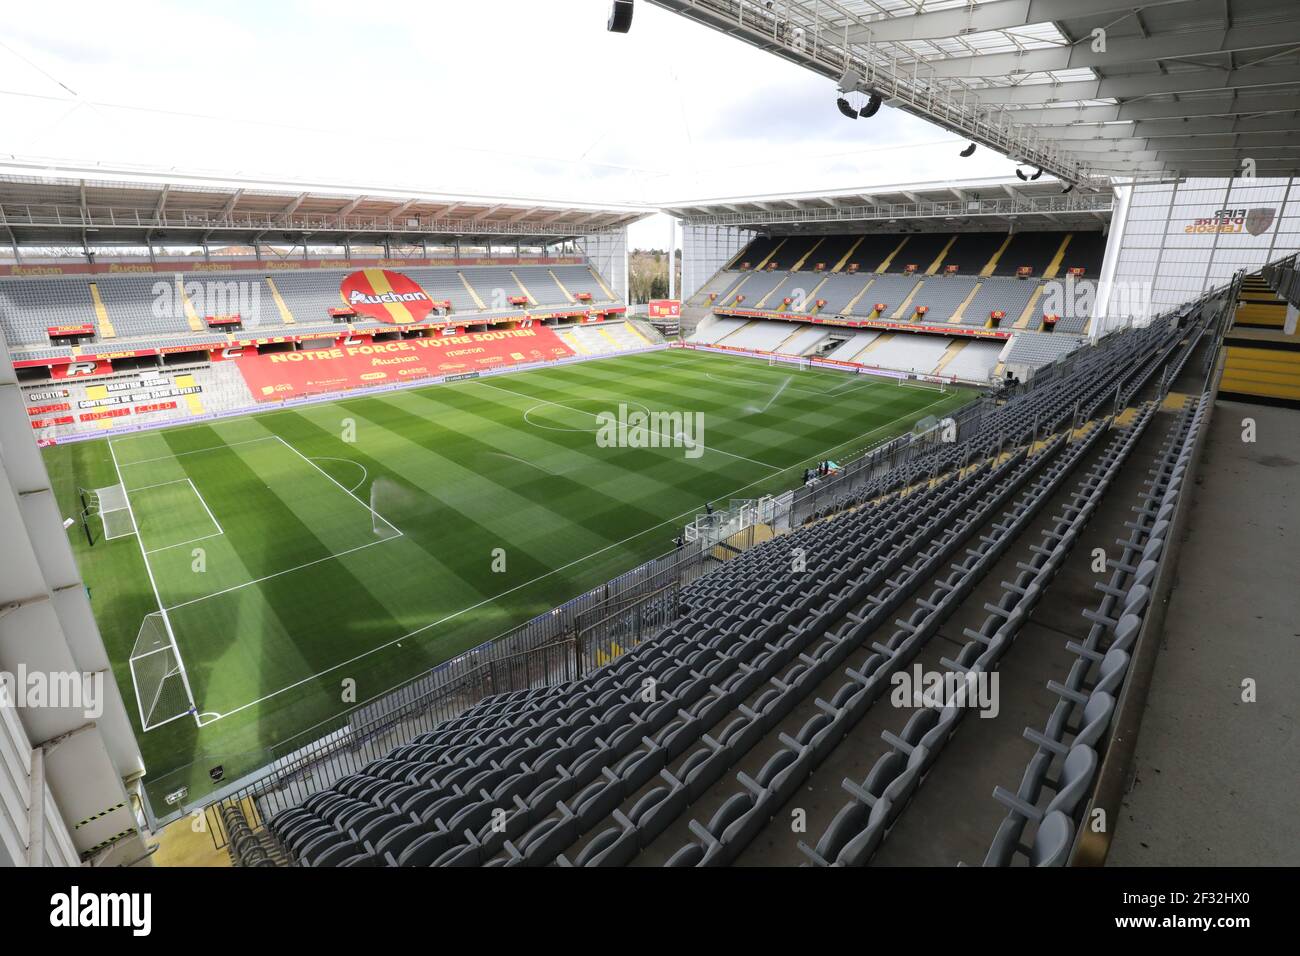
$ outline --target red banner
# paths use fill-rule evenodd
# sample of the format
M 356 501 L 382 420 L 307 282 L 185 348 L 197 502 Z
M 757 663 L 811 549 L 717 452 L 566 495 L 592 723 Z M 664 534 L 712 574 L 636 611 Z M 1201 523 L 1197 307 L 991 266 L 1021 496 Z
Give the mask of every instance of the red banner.
M 100 411 L 83 413 L 79 415 L 79 419 L 82 423 L 127 416 L 132 413 L 129 407 L 121 407 Z
M 680 318 L 681 300 L 664 300 L 650 300 L 648 304 L 648 315 L 650 319 L 661 319 Z
M 64 325 L 48 327 L 47 332 L 50 337 L 89 335 L 94 333 L 95 327 L 90 324 L 80 324 L 78 325 Z
M 51 404 L 29 407 L 28 412 L 29 416 L 35 416 L 59 412 L 70 411 L 71 407 L 69 403 L 56 403 Z
M 75 378 L 83 378 L 109 374 L 113 371 L 111 361 L 79 361 L 51 367 L 51 377 L 56 379 Z
M 238 366 L 256 400 L 269 401 L 298 395 L 390 384 L 417 379 L 479 372 L 512 365 L 552 360 L 573 354 L 552 330 L 538 326 L 532 328 L 481 332 L 457 336 L 428 337 L 324 349 L 251 355 L 238 359 Z

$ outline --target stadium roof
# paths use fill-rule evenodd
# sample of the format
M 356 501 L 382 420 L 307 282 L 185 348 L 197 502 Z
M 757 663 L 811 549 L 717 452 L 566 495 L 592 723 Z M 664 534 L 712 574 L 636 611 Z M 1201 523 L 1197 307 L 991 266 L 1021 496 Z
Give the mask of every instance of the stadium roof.
M 13 161 L 0 164 L 0 241 L 11 240 L 20 244 L 60 243 L 275 242 L 379 242 L 387 238 L 411 241 L 442 235 L 501 240 L 557 241 L 569 237 L 618 230 L 654 211 L 645 206 L 549 202 L 512 197 L 456 196 L 402 188 L 230 178 L 218 175 Z
M 784 0 L 759 4 L 725 0 L 650 0 L 657 4 L 839 81 L 843 89 L 880 94 L 887 103 L 1075 184 L 1110 175 L 1145 177 L 1233 175 L 1250 158 L 1258 175 L 1291 175 L 1300 167 L 1300 133 L 1295 130 L 1300 102 L 1300 21 L 1295 0 Z
M 844 191 L 743 197 L 676 203 L 665 207 L 665 211 L 690 224 L 746 227 L 781 233 L 830 233 L 850 227 L 856 230 L 879 228 L 886 231 L 900 231 L 899 221 L 915 231 L 950 231 L 955 227 L 1004 231 L 1009 228 L 1046 230 L 1096 228 L 1110 222 L 1114 196 L 1109 185 L 1063 195 L 1055 180 L 1025 182 L 1012 178 L 886 186 Z

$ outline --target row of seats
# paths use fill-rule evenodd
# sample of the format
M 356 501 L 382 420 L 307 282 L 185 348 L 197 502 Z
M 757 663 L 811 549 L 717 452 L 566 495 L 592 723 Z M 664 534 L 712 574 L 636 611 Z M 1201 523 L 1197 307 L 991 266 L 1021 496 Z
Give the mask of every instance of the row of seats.
M 871 368 L 894 370 L 922 376 L 938 376 L 983 384 L 988 383 L 1006 342 L 956 339 L 940 335 L 846 330 L 824 325 L 804 324 L 765 319 L 751 322 L 716 317 L 691 335 L 689 341 L 701 345 L 715 345 L 746 351 L 803 357 L 818 356 L 837 361 L 854 362 Z
M 870 460 L 844 470 L 841 474 L 816 490 L 818 505 L 811 515 L 815 520 L 858 505 L 880 493 L 936 467 L 942 470 L 955 466 L 971 448 L 976 458 L 1026 441 L 1034 435 L 1051 434 L 1069 421 L 1086 421 L 1094 417 L 1104 401 L 1114 401 L 1117 386 L 1136 389 L 1150 380 L 1150 358 L 1181 340 L 1181 334 L 1169 319 L 1160 319 L 1145 328 L 1111 334 L 1101 341 L 1097 347 L 1081 355 L 1065 376 L 1044 388 L 1033 388 L 1010 399 L 980 424 L 978 431 L 966 441 L 944 445 L 921 461 L 920 471 L 910 462 L 881 476 L 871 477 Z
M 967 629 L 963 635 L 969 639 L 955 658 L 943 658 L 943 665 L 961 678 L 956 691 L 940 705 L 923 708 L 912 717 L 901 735 L 884 735 L 891 749 L 882 755 L 862 782 L 845 781 L 845 788 L 854 798 L 840 811 L 810 856 L 816 864 L 866 865 L 897 821 L 968 710 L 967 687 L 996 668 L 1064 562 L 1110 484 L 1156 410 L 1151 403 L 1133 426 L 1119 432 L 1045 535 L 1044 543 L 1033 545 L 1016 581 L 1003 583 L 1003 599 L 985 606 L 988 616 L 980 629 Z
M 743 272 L 771 268 L 784 272 L 797 269 L 814 277 L 841 269 L 905 271 L 908 266 L 942 273 L 949 264 L 957 267 L 963 275 L 976 276 L 988 271 L 992 277 L 1016 276 L 1021 267 L 1028 267 L 1034 276 L 1046 274 L 1055 261 L 1058 274 L 1065 275 L 1068 269 L 1081 266 L 1087 276 L 1099 276 L 1107 240 L 1100 229 L 1088 231 L 996 232 L 930 233 L 817 236 L 758 236 L 732 260 L 732 268 Z
M 725 273 L 726 281 L 705 293 L 703 305 L 720 308 L 755 309 L 772 312 L 794 312 L 822 316 L 879 317 L 899 321 L 923 321 L 929 324 L 950 323 L 967 327 L 987 327 L 993 311 L 1006 313 L 999 326 L 1006 329 L 1018 325 L 1030 302 L 1043 295 L 1044 282 L 1000 277 L 884 275 L 862 274 L 817 278 L 801 273 L 757 273 Z M 1088 315 L 1061 317 L 1056 330 L 1078 334 L 1086 330 Z M 1030 314 L 1025 327 L 1037 330 L 1041 324 L 1041 314 Z M 926 309 L 923 317 L 917 314 L 918 306 Z M 886 306 L 878 316 L 876 305 Z
M 664 769 L 670 754 L 675 757 L 780 667 L 788 663 L 795 650 L 770 643 L 776 635 L 794 631 L 809 640 L 836 619 L 830 610 L 812 616 L 810 609 L 822 605 L 833 588 L 842 601 L 859 602 L 880 585 L 887 570 L 877 564 L 887 549 L 899 554 L 917 515 L 933 517 L 945 490 L 890 501 L 852 526 L 860 537 L 875 526 L 875 546 L 864 552 L 845 548 L 826 549 L 835 567 L 809 568 L 822 582 L 815 590 L 792 581 L 762 574 L 748 596 L 725 609 L 686 617 L 653 643 L 640 647 L 548 702 L 545 729 L 534 722 L 525 725 L 533 735 L 544 729 L 564 730 L 563 735 L 543 741 L 526 737 L 530 748 L 552 744 L 545 757 L 526 766 L 537 775 L 498 830 L 489 826 L 493 810 L 511 806 L 523 770 L 514 751 L 522 729 L 502 723 L 493 729 L 494 743 L 467 761 L 461 753 L 431 773 L 485 766 L 522 768 L 516 773 L 496 777 L 494 789 L 480 788 L 469 794 L 449 780 L 437 779 L 437 791 L 459 815 L 472 810 L 470 817 L 420 821 L 431 829 L 393 861 L 408 864 L 473 860 L 485 863 L 517 839 L 516 850 L 528 861 L 541 862 L 542 850 L 534 847 L 543 832 L 561 825 L 565 830 L 581 830 L 587 821 L 594 822 Z M 558 816 L 547 822 L 546 815 L 557 810 L 556 788 L 570 792 Z M 448 756 L 444 752 L 408 754 L 404 747 L 391 758 Z M 651 701 L 640 697 L 647 678 L 655 680 L 655 693 Z M 428 764 L 401 766 L 399 774 L 424 774 Z M 623 842 L 618 852 L 636 852 L 640 838 Z M 369 767 L 359 776 L 372 776 L 389 767 Z M 466 818 L 475 824 L 469 832 L 460 826 Z M 613 854 L 601 857 L 602 862 L 614 863 Z M 271 822 L 273 831 L 281 826 L 279 818 Z
M 847 601 L 836 614 L 819 613 L 812 626 L 798 627 L 772 645 L 780 664 L 764 682 L 758 682 L 727 724 L 703 738 L 706 745 L 690 755 L 671 774 L 687 788 L 683 803 L 690 805 L 723 773 L 764 741 L 817 686 L 863 646 L 929 572 L 946 559 L 998 507 L 1031 477 L 1043 459 L 1027 460 L 1022 451 L 999 466 L 986 465 L 964 480 L 949 480 L 933 491 L 937 508 L 911 526 L 905 538 L 888 553 L 887 563 L 878 570 L 879 585 L 856 605 Z M 781 745 L 754 778 L 738 774 L 743 790 L 729 798 L 706 825 L 691 820 L 691 831 L 699 838 L 672 855 L 669 865 L 715 865 L 731 862 L 816 763 L 834 748 L 881 685 L 868 674 L 859 674 L 853 689 L 842 692 L 831 703 L 817 701 L 819 710 L 791 736 L 779 735 Z M 741 594 L 774 572 L 764 563 L 743 576 L 733 575 L 732 592 Z M 613 835 L 608 830 L 590 843 L 575 862 L 599 864 L 603 859 L 592 850 Z M 639 825 L 641 843 L 649 843 L 658 833 Z M 675 789 L 670 784 L 663 796 L 666 800 Z M 848 524 L 844 519 L 826 524 Z M 807 552 L 809 541 L 799 544 Z M 635 823 L 634 812 L 625 815 Z
M 1058 480 L 1058 469 L 1072 467 L 1084 444 L 1057 458 L 1066 441 L 1063 435 L 1030 460 L 1019 454 L 1008 462 L 1014 479 L 984 489 L 971 507 L 948 509 L 936 518 L 937 535 L 928 543 L 912 541 L 903 556 L 906 560 L 891 579 L 886 594 L 877 595 L 836 634 L 828 635 L 822 646 L 800 657 L 798 679 L 786 674 L 773 683 L 777 691 L 768 706 L 773 726 L 836 670 L 894 614 L 904 597 L 932 578 L 1046 463 L 1050 466 L 1014 510 L 1024 515 L 999 525 L 994 534 L 981 537 L 980 549 L 968 552 L 970 564 L 961 566 L 947 583 L 947 599 L 958 602 L 969 593 L 1003 540 L 1012 540 Z M 859 669 L 845 669 L 848 679 L 828 700 L 816 699 L 818 711 L 794 736 L 779 735 L 778 744 L 754 778 L 738 773 L 741 789 L 722 804 L 707 825 L 691 820 L 690 828 L 697 840 L 681 848 L 669 861 L 670 865 L 712 865 L 730 862 L 888 690 L 892 676 L 909 662 L 932 633 L 922 619 L 932 612 L 926 601 L 917 609 L 888 643 L 871 643 L 873 652 Z
M 541 865 L 558 860 L 576 865 L 610 865 L 631 860 L 773 728 L 775 722 L 893 613 L 953 549 L 1042 470 L 1082 452 L 1059 436 L 1043 452 L 1027 457 L 1027 438 L 1049 436 L 1072 419 L 1082 421 L 1164 345 L 1171 329 L 1163 326 L 1127 335 L 1086 364 L 1092 376 L 1065 375 L 992 411 L 968 440 L 934 447 L 898 468 L 859 483 L 865 498 L 848 511 L 799 528 L 743 553 L 681 590 L 682 615 L 657 636 L 579 680 L 483 700 L 463 713 L 275 817 L 267 825 L 295 862 L 306 865 Z M 725 816 L 703 827 L 718 844 L 701 841 L 681 850 L 677 863 L 723 861 L 742 844 L 741 833 L 761 824 L 749 785 Z M 843 726 L 825 711 L 791 739 L 822 754 Z M 770 768 L 750 781 L 761 788 L 782 787 L 797 773 L 787 756 L 774 755 Z M 846 697 L 828 703 L 835 710 L 849 703 Z M 805 562 L 795 571 L 795 550 Z
M 93 282 L 113 331 L 104 350 L 121 350 L 117 340 L 182 336 L 180 343 L 199 335 L 210 338 L 211 330 L 193 328 L 207 314 L 240 312 L 248 329 L 287 326 L 274 295 L 276 291 L 293 319 L 295 335 L 312 324 L 330 328 L 328 310 L 345 306 L 338 287 L 348 270 L 285 270 L 268 276 L 253 272 L 123 275 L 0 280 L 0 330 L 11 347 L 49 345 L 48 327 L 89 324 L 101 330 L 90 288 Z M 422 286 L 434 301 L 451 300 L 454 314 L 476 316 L 522 314 L 523 309 L 508 301 L 527 292 L 533 307 L 560 308 L 613 303 L 605 283 L 588 264 L 549 266 L 504 266 L 455 268 L 415 267 L 404 272 Z M 187 316 L 176 290 L 178 279 L 189 289 L 195 316 Z
M 1083 612 L 1091 626 L 1086 640 L 1065 645 L 1076 658 L 1063 682 L 1049 681 L 1046 687 L 1059 700 L 1041 731 L 1026 727 L 1024 737 L 1036 747 L 1016 792 L 997 787 L 993 797 L 1009 810 L 986 855 L 984 866 L 1007 866 L 1022 858 L 1034 865 L 1061 866 L 1069 859 L 1075 833 L 1109 741 L 1109 729 L 1130 668 L 1133 650 L 1151 601 L 1151 590 L 1171 531 L 1174 514 L 1210 398 L 1208 394 L 1198 400 L 1188 397 L 1185 409 L 1172 426 L 1136 511 L 1137 519 L 1127 523 L 1131 536 L 1115 542 L 1122 549 L 1108 583 L 1095 585 L 1102 595 L 1098 609 Z
M 284 865 L 283 850 L 272 840 L 268 839 L 265 831 L 254 831 L 240 806 L 227 803 L 220 807 L 220 818 L 225 830 L 227 845 L 232 865 L 247 867 L 274 867 Z

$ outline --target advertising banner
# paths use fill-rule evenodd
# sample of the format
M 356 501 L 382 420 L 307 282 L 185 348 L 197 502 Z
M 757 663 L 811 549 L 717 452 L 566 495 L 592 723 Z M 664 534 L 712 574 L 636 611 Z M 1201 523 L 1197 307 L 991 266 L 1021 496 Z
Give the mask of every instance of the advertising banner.
M 677 300 L 660 299 L 662 300 L 650 300 L 648 304 L 648 318 L 653 319 L 671 319 L 680 318 L 681 302 Z
M 356 271 L 345 277 L 340 286 L 340 291 L 348 306 L 358 314 L 383 322 L 400 325 L 407 325 L 423 321 L 434 307 L 434 301 L 418 284 L 403 273 L 377 268 Z
M 322 349 L 244 356 L 237 364 L 256 400 L 271 401 L 300 395 L 401 382 L 423 378 L 461 375 L 513 365 L 548 361 L 573 355 L 552 330 L 538 326 L 526 329 L 496 330 L 456 336 L 429 337 Z

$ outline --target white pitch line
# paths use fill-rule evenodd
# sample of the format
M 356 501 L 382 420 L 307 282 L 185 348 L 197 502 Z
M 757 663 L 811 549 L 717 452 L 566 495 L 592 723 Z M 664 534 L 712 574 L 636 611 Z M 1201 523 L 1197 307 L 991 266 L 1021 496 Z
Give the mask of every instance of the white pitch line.
M 144 565 L 171 645 L 180 666 L 180 673 L 192 709 L 198 710 L 189 682 L 187 672 L 172 629 L 166 608 L 163 603 L 133 511 L 129 493 L 125 490 L 112 439 L 110 438 L 107 443 L 119 482 L 123 490 L 128 512 L 132 522 Z M 133 672 L 133 683 L 142 730 L 151 729 L 186 715 L 179 714 L 150 727 L 139 696 L 140 688 L 135 684 Z
M 480 380 L 472 380 L 481 385 L 501 391 L 542 404 L 565 409 L 579 414 L 583 414 L 599 419 L 599 415 L 558 403 L 531 396 L 498 386 L 489 384 Z M 714 446 L 704 446 L 704 450 L 709 451 L 760 466 L 776 472 L 787 470 L 761 461 L 732 453 L 719 449 Z M 623 399 L 624 404 L 640 403 L 630 399 Z M 649 432 L 648 428 L 642 427 L 634 430 Z
M 268 436 L 183 452 L 153 458 L 130 461 L 119 467 L 123 468 L 162 461 L 167 461 L 182 457 L 233 448 L 243 445 L 271 440 L 278 437 L 273 435 Z M 129 437 L 145 437 L 141 436 L 127 436 Z
M 318 471 L 330 481 L 360 504 L 376 518 L 381 521 L 400 536 L 404 534 L 365 502 L 327 473 L 311 459 L 304 455 L 281 437 L 277 435 L 275 436 L 287 448 L 291 450 Z
M 642 530 L 621 540 L 538 576 L 530 580 L 438 619 L 387 642 L 229 711 L 220 714 L 206 724 L 240 712 L 355 662 L 399 644 L 426 631 L 539 582 L 559 572 L 582 563 L 698 511 L 691 509 Z M 890 422 L 801 460 L 808 461 L 860 440 L 896 422 Z M 719 497 L 730 498 L 768 479 L 772 476 L 764 476 Z M 781 470 L 790 471 L 797 467 L 800 461 Z M 924 411 L 943 400 L 941 399 L 917 411 Z
M 224 532 L 220 531 L 216 533 L 207 535 L 174 544 L 151 549 L 145 552 L 150 555 L 202 541 L 224 536 Z
M 340 552 L 334 553 L 294 567 L 280 571 L 168 607 L 166 610 L 171 611 L 197 604 L 254 585 L 328 561 L 335 560 L 358 551 L 393 541 L 402 536 L 399 531 L 398 535 L 371 542 Z
M 348 491 L 353 492 L 364 484 L 368 478 L 368 469 L 355 460 L 328 456 L 312 456 L 311 460 L 316 461 L 327 460 L 351 464 L 361 469 L 362 473 L 362 478 Z
M 213 514 L 202 495 L 198 490 L 191 479 L 187 478 L 192 490 L 204 508 L 209 518 L 217 529 L 220 534 L 224 534 L 224 530 Z
M 139 492 L 156 488 L 168 486 L 188 482 L 189 478 L 182 478 L 170 481 L 157 483 L 148 485 L 130 488 L 131 492 Z M 126 490 L 124 486 L 124 491 Z

